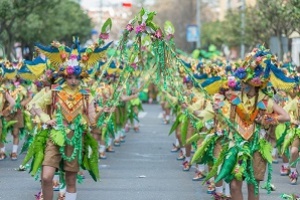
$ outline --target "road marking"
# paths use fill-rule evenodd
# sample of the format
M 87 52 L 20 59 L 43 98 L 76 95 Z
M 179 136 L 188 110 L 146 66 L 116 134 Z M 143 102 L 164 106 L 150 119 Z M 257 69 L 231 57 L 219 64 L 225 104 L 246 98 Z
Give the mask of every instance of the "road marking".
M 163 117 L 163 113 L 160 113 L 158 116 L 159 119 L 162 119 Z
M 144 118 L 147 114 L 147 112 L 139 112 L 138 117 L 140 118 Z

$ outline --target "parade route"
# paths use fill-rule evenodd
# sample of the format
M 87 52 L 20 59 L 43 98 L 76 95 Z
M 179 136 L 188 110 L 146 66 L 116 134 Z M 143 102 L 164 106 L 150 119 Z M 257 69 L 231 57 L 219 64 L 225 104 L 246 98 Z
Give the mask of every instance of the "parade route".
M 78 200 L 96 200 L 100 199 L 111 200 L 180 200 L 209 200 L 210 196 L 206 192 L 206 187 L 200 182 L 192 181 L 195 169 L 194 167 L 188 172 L 182 172 L 181 161 L 176 161 L 177 153 L 171 153 L 170 150 L 175 139 L 175 135 L 167 136 L 171 125 L 164 125 L 161 119 L 157 117 L 161 110 L 158 104 L 144 104 L 144 113 L 141 122 L 140 132 L 137 133 L 132 130 L 126 134 L 126 141 L 119 147 L 114 147 L 116 153 L 107 153 L 107 159 L 99 161 L 101 181 L 95 183 L 86 171 L 83 185 L 78 183 Z M 40 187 L 39 180 L 35 181 L 27 172 L 23 172 L 15 171 L 22 161 L 25 155 L 21 155 L 17 161 L 12 161 L 8 159 L 0 162 L 0 186 L 1 190 L 0 195 L 0 200 L 35 200 L 34 194 L 39 191 Z M 268 196 L 266 190 L 261 190 L 261 200 L 279 200 L 282 193 L 294 193 L 299 191 L 299 184 L 291 187 L 288 177 L 283 177 L 279 175 L 279 171 L 281 164 L 281 159 L 279 164 L 273 164 L 273 183 L 277 189 Z M 9 153 L 11 149 L 11 143 L 9 143 L 6 148 Z M 244 183 L 244 192 L 246 187 Z M 55 197 L 57 196 L 57 192 L 55 192 Z

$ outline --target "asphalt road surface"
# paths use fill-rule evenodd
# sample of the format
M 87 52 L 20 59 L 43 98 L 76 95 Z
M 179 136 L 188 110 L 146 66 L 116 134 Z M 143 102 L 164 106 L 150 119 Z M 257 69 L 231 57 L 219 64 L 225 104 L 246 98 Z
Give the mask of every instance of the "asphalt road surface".
M 86 171 L 83 185 L 78 183 L 78 200 L 96 200 L 100 199 L 111 200 L 203 200 L 208 200 L 212 198 L 206 192 L 206 187 L 200 182 L 192 181 L 195 169 L 194 167 L 188 172 L 182 171 L 181 162 L 176 160 L 177 153 L 171 153 L 170 150 L 175 139 L 175 135 L 167 136 L 171 125 L 164 125 L 161 118 L 161 110 L 158 104 L 148 105 L 144 104 L 144 111 L 140 115 L 141 119 L 140 126 L 140 132 L 137 133 L 132 130 L 126 135 L 126 141 L 119 147 L 114 147 L 116 153 L 107 153 L 107 160 L 100 160 L 100 168 L 101 182 L 94 182 Z M 0 200 L 35 200 L 34 194 L 39 191 L 40 187 L 39 180 L 35 180 L 26 172 L 15 171 L 22 161 L 25 155 L 20 155 L 18 161 L 12 161 L 8 159 L 0 162 Z M 261 190 L 261 200 L 279 200 L 282 193 L 296 193 L 300 194 L 300 189 L 299 185 L 290 185 L 288 177 L 283 177 L 279 175 L 281 160 L 279 164 L 273 164 L 273 179 L 272 183 L 276 186 L 277 190 L 268 195 L 266 190 Z M 11 151 L 12 145 L 10 143 L 6 145 L 7 152 Z M 245 183 L 243 189 L 246 198 L 247 192 Z M 55 192 L 55 199 L 58 193 Z

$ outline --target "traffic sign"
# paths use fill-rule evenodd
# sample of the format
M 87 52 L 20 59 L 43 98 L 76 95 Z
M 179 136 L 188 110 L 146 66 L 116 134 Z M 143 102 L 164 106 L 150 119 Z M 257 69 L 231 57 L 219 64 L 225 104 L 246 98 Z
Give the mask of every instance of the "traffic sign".
M 197 25 L 188 25 L 186 29 L 186 40 L 189 42 L 196 42 L 199 40 L 200 32 L 199 34 L 199 29 Z

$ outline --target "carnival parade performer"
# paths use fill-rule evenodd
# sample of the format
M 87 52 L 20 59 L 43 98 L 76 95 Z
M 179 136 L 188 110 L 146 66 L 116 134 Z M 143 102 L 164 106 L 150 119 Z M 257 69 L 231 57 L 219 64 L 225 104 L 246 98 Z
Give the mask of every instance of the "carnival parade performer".
M 235 76 L 241 80 L 241 92 L 233 93 L 229 96 L 230 108 L 230 119 L 236 126 L 235 130 L 231 128 L 229 135 L 229 148 L 217 177 L 217 181 L 223 179 L 230 183 L 232 199 L 237 200 L 243 199 L 242 190 L 242 183 L 244 178 L 248 184 L 248 200 L 259 200 L 258 188 L 259 182 L 263 180 L 265 173 L 267 164 L 272 162 L 271 152 L 272 148 L 268 140 L 269 136 L 266 131 L 271 125 L 275 125 L 286 122 L 290 120 L 288 113 L 281 107 L 276 104 L 276 103 L 261 91 L 266 85 L 270 78 L 272 70 L 276 71 L 274 63 L 272 61 L 270 52 L 262 46 L 254 50 L 246 57 L 242 67 L 235 70 Z M 253 154 L 253 160 L 248 156 Z
M 65 200 L 75 200 L 77 195 L 76 184 L 76 177 L 81 167 L 88 170 L 95 181 L 99 180 L 98 159 L 98 145 L 90 133 L 90 127 L 96 125 L 96 113 L 94 100 L 87 89 L 84 86 L 83 80 L 88 77 L 87 69 L 95 64 L 97 60 L 89 60 L 89 56 L 94 55 L 100 60 L 105 55 L 105 51 L 109 44 L 101 49 L 99 46 L 88 47 L 89 51 L 80 48 L 80 44 L 78 38 L 74 38 L 74 43 L 71 48 L 65 46 L 57 42 L 51 43 L 51 49 L 37 43 L 37 47 L 50 59 L 52 64 L 56 66 L 56 71 L 59 76 L 59 85 L 47 91 L 43 91 L 42 98 L 34 99 L 28 105 L 40 119 L 42 124 L 42 130 L 36 134 L 35 138 L 27 153 L 23 163 L 25 164 L 31 157 L 35 157 L 31 170 L 31 174 L 35 175 L 39 167 L 42 165 L 42 186 L 43 200 L 53 200 L 53 185 L 52 181 L 57 168 L 64 173 L 67 188 Z M 38 152 L 33 150 L 39 148 Z M 52 50 L 57 49 L 57 51 Z
M 6 123 L 7 123 L 3 117 L 8 116 L 15 104 L 15 101 L 13 97 L 11 97 L 9 93 L 1 87 L 0 90 L 1 90 L 0 97 L 0 101 L 2 106 L 0 109 L 2 111 L 1 114 L 2 114 L 0 122 L 1 123 L 0 130 L 0 161 L 4 160 L 7 156 L 5 152 L 5 148 L 4 144 L 6 141 L 7 130 Z M 3 107 L 6 103 L 7 107 Z M 4 121 L 4 125 L 3 123 Z

